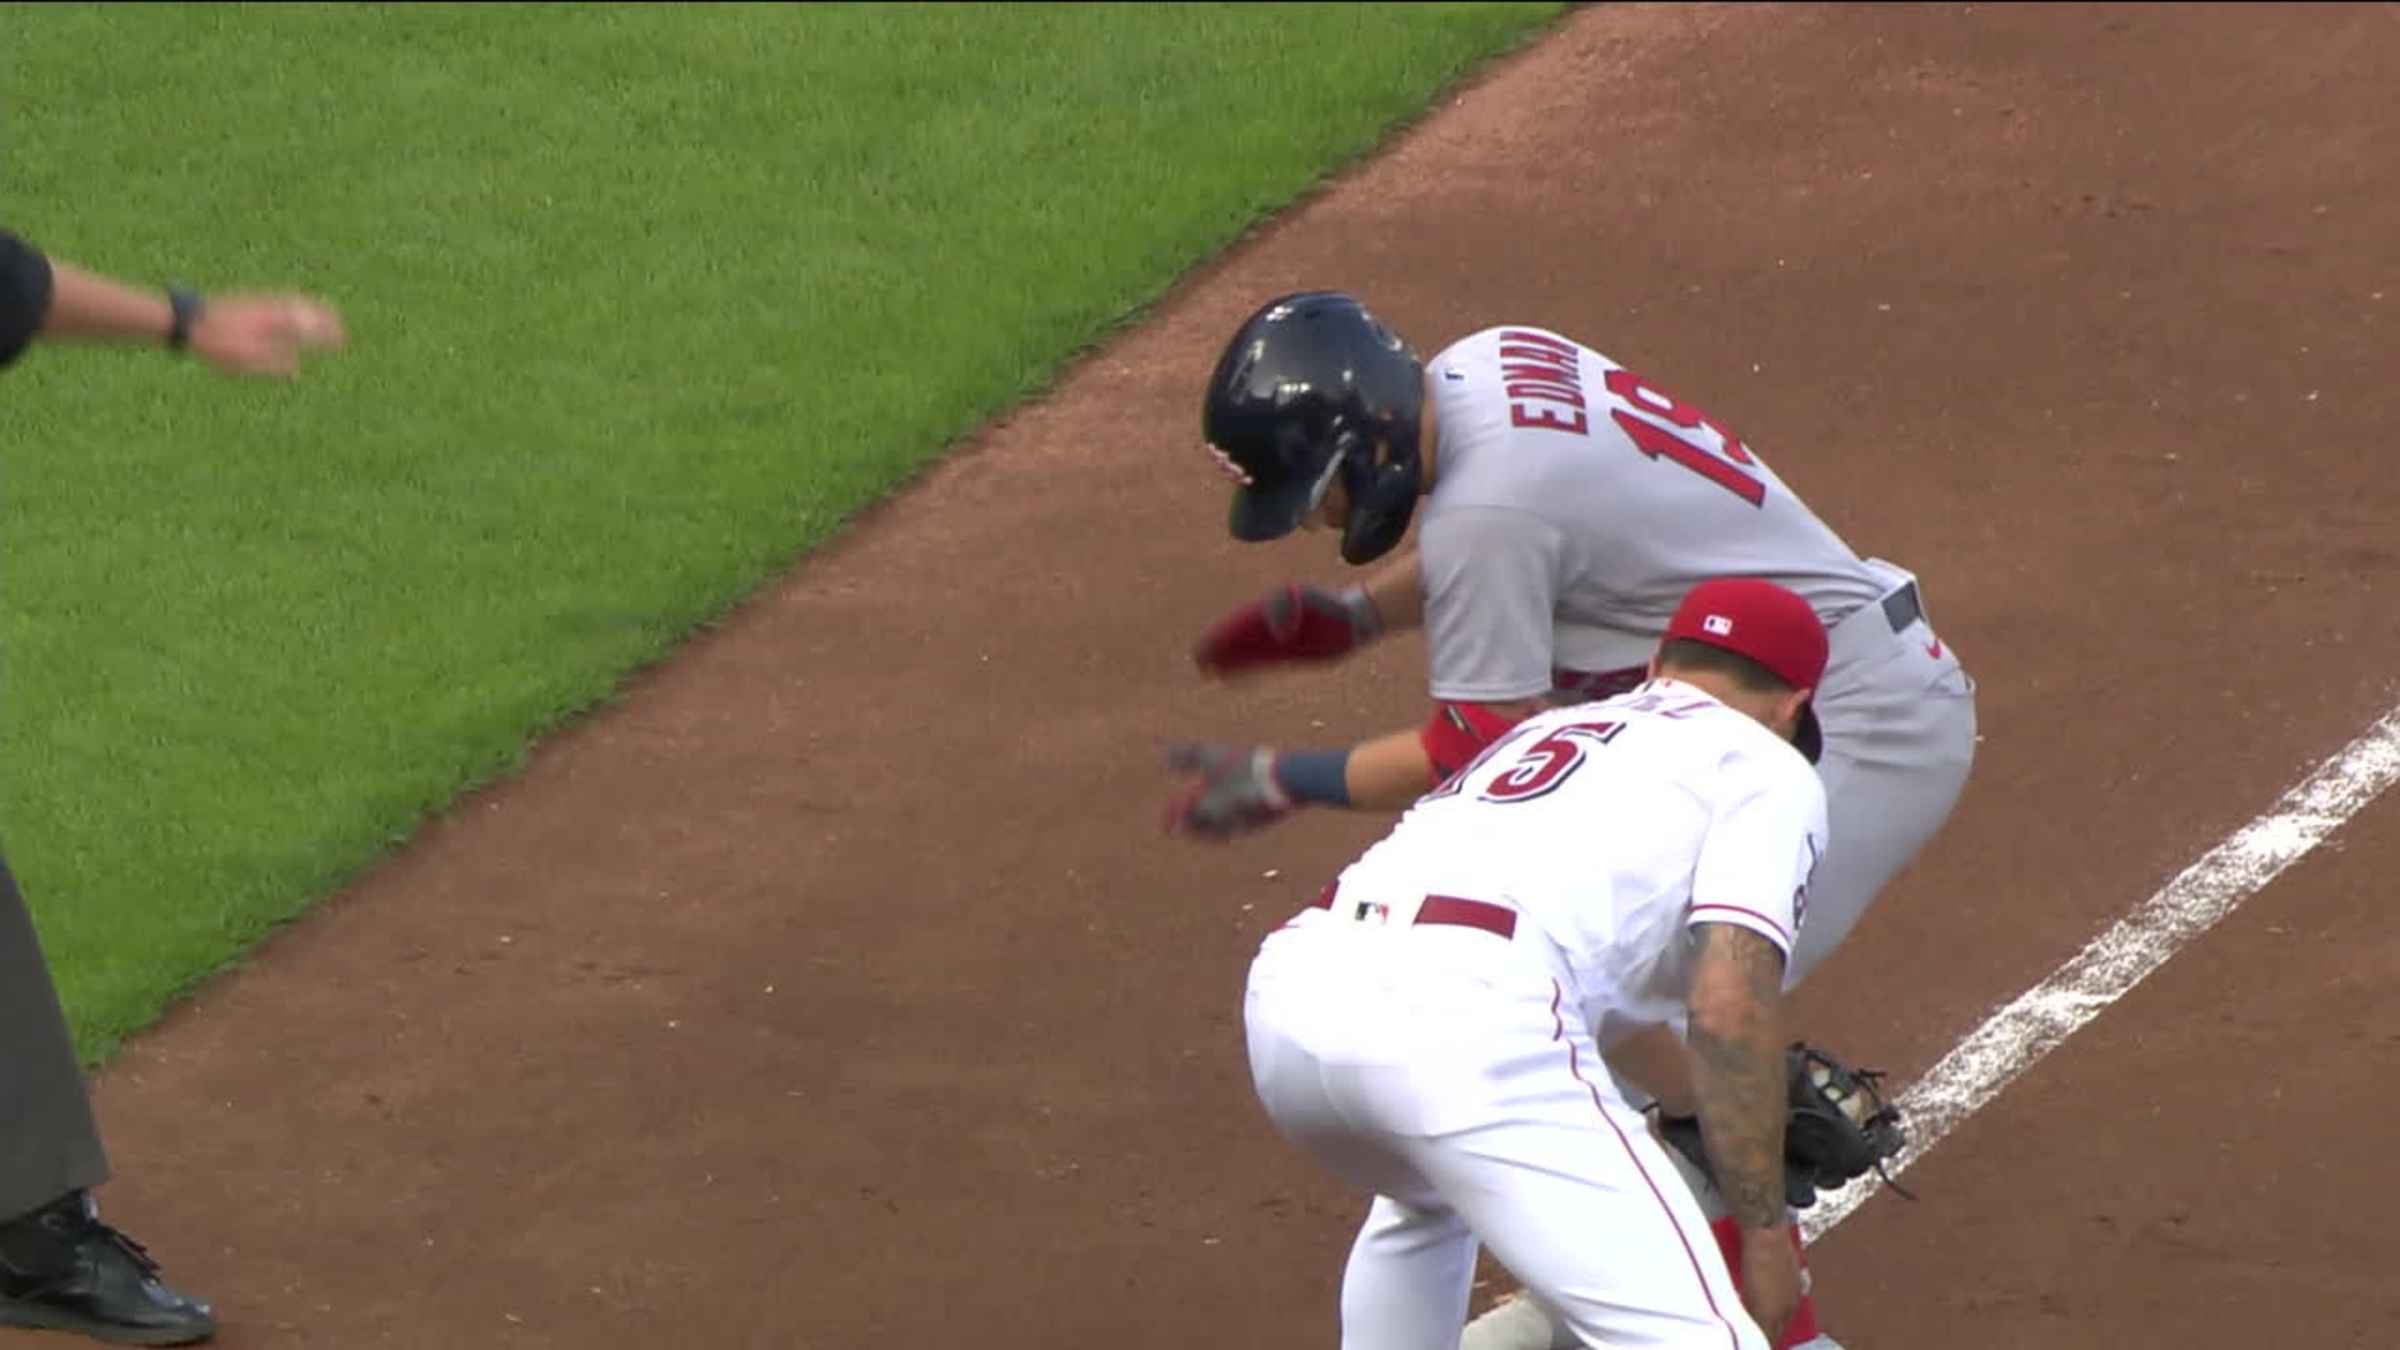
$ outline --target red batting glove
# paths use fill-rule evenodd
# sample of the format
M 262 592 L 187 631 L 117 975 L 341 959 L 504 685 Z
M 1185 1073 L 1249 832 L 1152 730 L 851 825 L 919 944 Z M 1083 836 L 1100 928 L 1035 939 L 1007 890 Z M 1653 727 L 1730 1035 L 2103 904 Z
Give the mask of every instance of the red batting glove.
M 1294 809 L 1294 800 L 1275 778 L 1275 753 L 1268 748 L 1183 744 L 1168 749 L 1168 769 L 1194 779 L 1169 807 L 1164 822 L 1168 833 L 1220 841 L 1267 827 Z
M 1340 658 L 1382 634 L 1382 619 L 1364 588 L 1330 591 L 1307 585 L 1287 584 L 1218 621 L 1199 639 L 1193 657 L 1204 673 L 1227 676 L 1269 664 L 1321 662 Z

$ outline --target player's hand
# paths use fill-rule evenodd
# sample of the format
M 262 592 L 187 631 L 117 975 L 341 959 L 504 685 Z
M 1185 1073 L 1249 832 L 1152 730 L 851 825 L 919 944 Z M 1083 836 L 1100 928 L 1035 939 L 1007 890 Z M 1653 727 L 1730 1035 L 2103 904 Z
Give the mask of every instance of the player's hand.
M 305 351 L 336 350 L 346 345 L 347 334 L 337 311 L 321 301 L 299 295 L 233 295 L 208 298 L 190 332 L 189 349 L 225 374 L 293 378 L 298 372 L 300 355 Z
M 1194 660 L 1204 673 L 1229 677 L 1262 665 L 1334 660 L 1377 638 L 1384 631 L 1381 617 L 1364 587 L 1334 591 L 1302 584 L 1286 584 L 1218 621 L 1202 637 L 1194 649 Z
M 1168 769 L 1186 778 L 1186 784 L 1165 813 L 1167 833 L 1220 841 L 1267 827 L 1293 810 L 1294 801 L 1275 779 L 1275 752 L 1264 747 L 1181 744 L 1168 749 Z
M 1798 1252 L 1790 1228 L 1781 1226 L 1772 1229 L 1742 1228 L 1739 1287 L 1744 1305 L 1771 1344 L 1781 1344 L 1783 1331 L 1798 1307 L 1802 1293 Z

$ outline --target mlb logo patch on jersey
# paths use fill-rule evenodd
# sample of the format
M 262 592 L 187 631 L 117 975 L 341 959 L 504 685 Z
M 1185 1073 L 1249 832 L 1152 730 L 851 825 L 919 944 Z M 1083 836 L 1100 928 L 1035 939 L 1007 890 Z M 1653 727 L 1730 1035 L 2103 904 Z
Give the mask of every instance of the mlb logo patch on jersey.
M 1730 618 L 1720 615 L 1708 615 L 1703 618 L 1701 626 L 1706 633 L 1721 637 L 1727 637 L 1732 634 L 1734 625 Z

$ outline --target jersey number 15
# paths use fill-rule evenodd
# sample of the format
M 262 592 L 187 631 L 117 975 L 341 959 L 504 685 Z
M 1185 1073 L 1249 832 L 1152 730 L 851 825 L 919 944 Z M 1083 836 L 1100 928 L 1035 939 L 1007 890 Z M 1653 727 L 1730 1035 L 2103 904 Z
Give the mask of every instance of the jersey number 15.
M 1611 720 L 1580 721 L 1551 728 L 1546 735 L 1526 746 L 1507 769 L 1487 781 L 1477 799 L 1494 804 L 1507 804 L 1536 799 L 1555 791 L 1585 763 L 1588 747 L 1606 745 L 1622 731 L 1623 723 Z M 1426 798 L 1432 800 L 1457 794 L 1478 770 L 1531 733 L 1532 727 L 1521 728 L 1486 747 L 1477 757 Z

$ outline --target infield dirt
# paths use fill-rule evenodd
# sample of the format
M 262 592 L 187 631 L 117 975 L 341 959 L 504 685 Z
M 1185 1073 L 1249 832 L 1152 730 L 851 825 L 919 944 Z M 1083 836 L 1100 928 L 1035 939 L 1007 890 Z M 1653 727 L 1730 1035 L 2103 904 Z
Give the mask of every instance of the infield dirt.
M 225 1346 L 1215 1347 L 1334 1344 L 1334 1289 L 1358 1207 L 1274 1139 L 1249 1094 L 1237 1013 L 1246 958 L 1380 823 L 1319 815 L 1217 850 L 1160 838 L 1161 744 L 1184 735 L 1326 744 L 1418 719 L 1421 649 L 1398 641 L 1347 668 L 1225 690 L 1198 681 L 1184 653 L 1203 624 L 1274 580 L 1339 570 L 1323 536 L 1247 548 L 1224 537 L 1222 487 L 1196 444 L 1199 391 L 1219 342 L 1260 298 L 1300 286 L 1360 292 L 1427 350 L 1490 322 L 1538 323 L 1582 337 L 1731 425 L 1857 547 L 1917 570 L 1930 614 L 1982 684 L 1983 755 L 1953 825 L 1798 997 L 1801 1030 L 1904 1081 L 2392 704 L 2398 487 L 2391 471 L 2400 12 L 2389 5 L 1594 7 L 1476 83 L 1378 157 L 1188 280 L 1150 318 L 532 758 L 128 1047 L 96 1089 L 121 1176 L 103 1202 L 223 1313 Z M 2039 1067 L 1911 1173 L 1920 1204 L 1878 1196 L 1816 1252 L 1827 1324 L 1852 1347 L 2387 1345 L 2400 1335 L 2389 1118 L 2400 1092 L 2400 950 L 2386 921 L 2400 807 L 2385 801 Z

